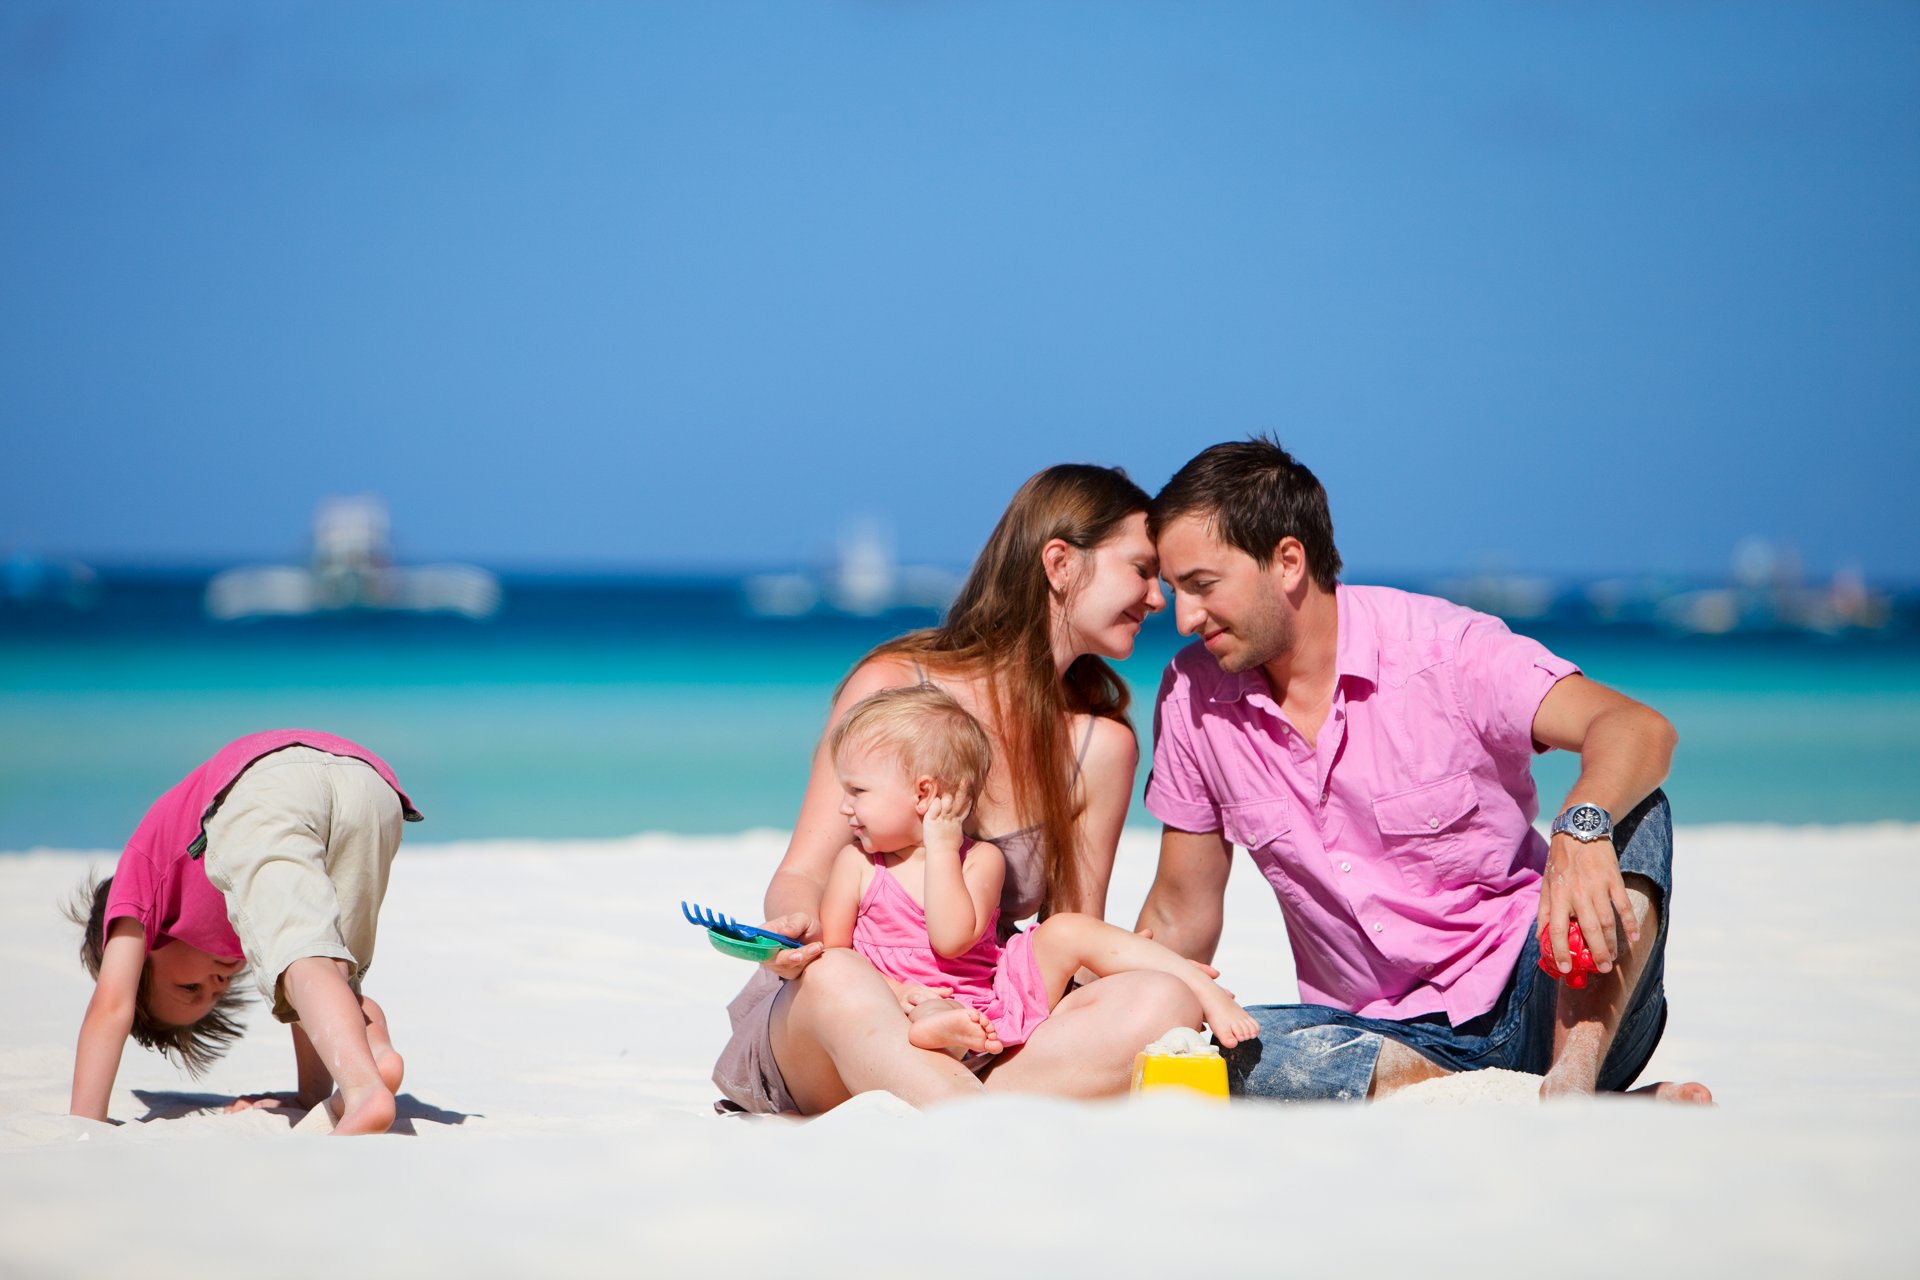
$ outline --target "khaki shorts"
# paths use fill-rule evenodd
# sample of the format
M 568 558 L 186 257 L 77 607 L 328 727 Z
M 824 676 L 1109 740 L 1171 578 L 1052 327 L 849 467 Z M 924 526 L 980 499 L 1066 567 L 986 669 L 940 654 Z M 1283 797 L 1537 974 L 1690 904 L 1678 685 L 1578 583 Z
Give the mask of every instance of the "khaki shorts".
M 209 881 L 224 896 L 229 917 L 260 990 L 281 1022 L 298 1021 L 279 980 L 293 961 L 309 957 L 337 958 L 353 965 L 351 983 L 356 993 L 374 955 L 378 915 L 403 827 L 400 799 L 366 762 L 294 745 L 259 759 L 237 779 L 206 826 L 205 868 Z

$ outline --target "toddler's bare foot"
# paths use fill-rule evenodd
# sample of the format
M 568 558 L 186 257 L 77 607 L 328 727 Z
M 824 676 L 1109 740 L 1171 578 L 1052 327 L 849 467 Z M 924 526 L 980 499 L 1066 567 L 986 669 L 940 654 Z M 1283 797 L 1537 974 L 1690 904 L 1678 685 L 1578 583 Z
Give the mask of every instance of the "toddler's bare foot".
M 384 1133 L 391 1128 L 396 1118 L 395 1096 L 387 1088 L 370 1088 L 349 1091 L 336 1091 L 325 1104 L 334 1121 L 332 1134 L 338 1136 Z
M 1230 1048 L 1245 1040 L 1257 1037 L 1260 1023 L 1224 991 L 1209 984 L 1210 989 L 1203 988 L 1199 994 L 1206 1022 L 1214 1037 L 1222 1046 Z
M 916 1005 L 909 1019 L 909 1041 L 917 1047 L 947 1052 L 957 1057 L 974 1052 L 999 1053 L 1002 1047 L 990 1020 L 975 1010 L 951 1000 L 928 1000 Z

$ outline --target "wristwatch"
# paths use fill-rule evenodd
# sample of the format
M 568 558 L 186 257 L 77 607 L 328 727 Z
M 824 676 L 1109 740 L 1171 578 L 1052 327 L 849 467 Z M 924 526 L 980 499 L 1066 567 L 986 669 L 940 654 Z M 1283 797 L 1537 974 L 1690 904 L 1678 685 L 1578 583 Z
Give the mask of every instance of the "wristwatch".
M 1606 811 L 1595 805 L 1584 803 L 1572 804 L 1558 815 L 1550 826 L 1551 834 L 1556 835 L 1563 833 L 1569 834 L 1584 843 L 1610 837 L 1613 829 L 1612 820 Z

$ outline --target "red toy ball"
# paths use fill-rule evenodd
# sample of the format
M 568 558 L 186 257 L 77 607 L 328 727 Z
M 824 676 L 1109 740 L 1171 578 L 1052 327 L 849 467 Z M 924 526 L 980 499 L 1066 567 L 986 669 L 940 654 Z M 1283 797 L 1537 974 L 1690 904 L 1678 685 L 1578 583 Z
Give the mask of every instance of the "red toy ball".
M 1573 967 L 1570 973 L 1562 974 L 1554 961 L 1548 938 L 1548 926 L 1543 926 L 1539 936 L 1539 968 L 1554 979 L 1563 981 L 1572 989 L 1584 989 L 1588 984 L 1588 975 L 1597 973 L 1598 969 L 1585 942 L 1577 920 L 1568 920 L 1568 944 Z

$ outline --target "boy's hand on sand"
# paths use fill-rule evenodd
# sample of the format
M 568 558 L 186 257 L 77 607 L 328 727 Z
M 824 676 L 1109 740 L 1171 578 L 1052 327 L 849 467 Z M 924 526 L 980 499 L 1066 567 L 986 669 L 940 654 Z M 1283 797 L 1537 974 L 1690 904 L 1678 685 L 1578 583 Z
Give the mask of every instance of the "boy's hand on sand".
M 970 811 L 971 799 L 967 789 L 964 785 L 951 793 L 936 793 L 925 801 L 926 808 L 922 817 L 923 827 L 923 843 L 930 853 L 951 853 L 957 855 L 964 838 L 962 822 Z
M 795 978 L 824 951 L 824 946 L 819 940 L 821 926 L 815 916 L 802 912 L 793 912 L 764 921 L 762 928 L 801 940 L 805 945 L 796 949 L 783 949 L 761 965 L 783 979 Z
M 307 1109 L 295 1093 L 279 1093 L 275 1094 L 249 1095 L 234 1099 L 222 1110 L 230 1114 L 252 1109 Z

